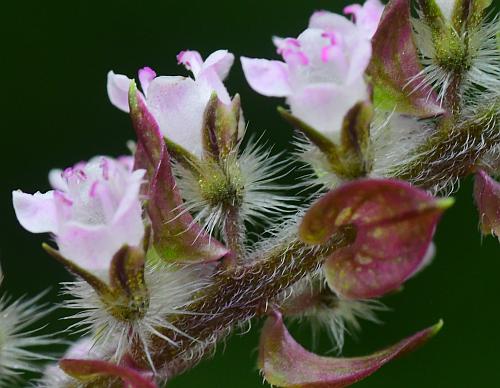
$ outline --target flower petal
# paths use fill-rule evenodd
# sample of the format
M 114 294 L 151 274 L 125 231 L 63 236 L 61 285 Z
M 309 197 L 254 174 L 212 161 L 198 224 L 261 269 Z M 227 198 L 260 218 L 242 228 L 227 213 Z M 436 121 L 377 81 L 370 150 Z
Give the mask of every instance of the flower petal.
M 452 17 L 453 12 L 456 6 L 456 0 L 434 0 L 435 2 L 438 6 L 445 20 L 450 21 Z
M 56 207 L 54 199 L 54 191 L 50 191 L 46 193 L 42 193 L 38 192 L 33 195 L 24 193 L 18 190 L 19 191 L 13 191 L 12 196 L 14 209 L 19 222 L 27 231 L 34 233 L 41 233 L 48 232 L 57 233 L 58 229 L 58 219 Z
M 241 57 L 241 62 L 246 79 L 252 88 L 259 93 L 266 96 L 285 97 L 291 94 L 291 91 L 289 81 L 289 73 L 288 66 L 284 62 L 264 59 L 258 59 L 243 57 Z
M 344 8 L 344 13 L 353 15 L 356 23 L 357 27 L 361 29 L 365 32 L 367 36 L 371 38 L 376 31 L 378 26 L 384 9 L 384 5 L 378 0 L 366 0 L 363 6 L 357 4 L 353 4 L 348 6 Z
M 49 173 L 48 179 L 51 186 L 54 189 L 65 192 L 68 190 L 67 182 L 64 180 L 62 176 L 63 172 L 61 169 L 52 169 Z
M 354 225 L 356 229 L 356 238 L 353 244 L 335 251 L 325 262 L 324 270 L 330 287 L 343 297 L 356 299 L 378 297 L 394 290 L 421 268 L 426 257 L 436 225 L 444 209 L 452 204 L 452 199 L 435 199 L 424 191 L 413 187 L 406 182 L 393 180 L 363 179 L 348 183 L 320 198 L 307 212 L 300 227 L 300 237 L 305 243 L 316 244 L 326 242 L 339 227 L 346 225 Z
M 431 86 L 422 78 L 421 73 L 422 68 L 414 41 L 410 15 L 410 0 L 393 0 L 386 7 L 377 31 L 372 39 L 373 49 L 373 56 L 368 71 L 374 85 L 374 104 L 381 109 L 422 117 L 429 117 L 444 113 Z M 399 39 L 394 39 L 395 35 Z
M 189 50 L 185 50 L 180 52 L 177 56 L 178 63 L 184 65 L 187 70 L 191 71 L 196 78 L 200 72 L 202 68 L 203 63 L 203 59 L 198 51 Z
M 209 86 L 200 84 L 189 78 L 168 76 L 162 76 L 154 79 L 151 83 L 148 90 L 148 107 L 158 122 L 162 134 L 194 154 L 201 157 L 202 153 L 202 127 L 203 115 L 211 94 L 211 90 Z
M 283 323 L 281 314 L 275 312 L 265 323 L 261 336 L 259 354 L 259 367 L 268 383 L 278 387 L 309 388 L 339 388 L 348 386 L 365 378 L 372 374 L 385 364 L 413 350 L 434 336 L 442 326 L 442 322 L 421 331 L 387 348 L 364 357 L 344 358 L 335 358 L 319 356 L 308 351 L 293 339 Z
M 363 39 L 358 39 L 356 42 L 356 49 L 351 51 L 351 55 L 349 68 L 347 77 L 345 81 L 347 89 L 357 80 L 362 78 L 370 62 L 372 54 L 372 46 L 370 41 Z
M 119 109 L 125 112 L 129 112 L 128 97 L 128 89 L 129 89 L 131 80 L 127 76 L 119 74 L 115 74 L 113 71 L 109 71 L 107 77 L 107 90 L 108 96 L 112 104 Z
M 368 98 L 368 92 L 364 79 L 360 78 L 349 85 L 323 84 L 312 84 L 304 88 L 299 92 L 289 96 L 288 100 L 293 114 L 316 130 L 331 137 L 334 142 L 338 142 L 340 138 L 340 132 L 344 118 L 347 113 L 355 104 Z
M 67 223 L 57 236 L 56 241 L 62 256 L 75 263 L 82 268 L 106 280 L 108 276 L 107 272 L 114 254 L 125 244 L 136 245 L 140 245 L 144 230 L 142 222 L 139 230 L 138 225 L 134 225 L 140 213 L 130 212 L 130 217 L 123 217 L 121 223 L 113 225 L 102 225 L 92 226 L 74 222 Z
M 479 170 L 475 176 L 474 195 L 476 204 L 478 208 L 480 219 L 481 227 L 483 234 L 491 234 L 497 236 L 500 240 L 500 184 L 494 180 L 483 170 Z
M 203 64 L 203 70 L 201 71 L 206 71 L 208 69 L 213 69 L 216 73 L 220 80 L 224 80 L 227 76 L 234 62 L 234 55 L 226 50 L 217 50 L 207 57 L 207 58 Z
M 138 76 L 141 86 L 143 92 L 146 97 L 148 94 L 148 90 L 150 82 L 155 78 L 156 78 L 156 72 L 152 69 L 149 67 L 143 67 L 145 68 L 141 68 L 138 72 Z M 127 100 L 128 98 L 128 88 L 127 90 Z M 128 99 L 127 102 L 128 104 Z
M 314 28 L 329 31 L 336 31 L 342 34 L 356 32 L 354 24 L 345 17 L 341 15 L 327 11 L 320 11 L 314 12 L 309 21 L 309 28 Z

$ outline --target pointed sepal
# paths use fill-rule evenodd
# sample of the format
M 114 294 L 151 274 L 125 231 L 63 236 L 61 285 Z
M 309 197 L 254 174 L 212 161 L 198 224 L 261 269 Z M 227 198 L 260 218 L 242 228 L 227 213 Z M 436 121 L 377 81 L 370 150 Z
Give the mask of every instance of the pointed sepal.
M 63 256 L 56 250 L 44 243 L 43 247 L 45 251 L 63 265 L 67 270 L 80 277 L 92 287 L 98 295 L 101 300 L 108 308 L 108 312 L 116 318 L 122 321 L 127 321 L 136 319 L 142 317 L 146 313 L 149 306 L 149 295 L 144 278 L 145 263 L 143 250 L 138 248 L 125 245 L 114 255 L 111 261 L 107 280 L 106 281 L 92 273 L 87 271 Z
M 338 158 L 338 152 L 337 145 L 327 137 L 320 132 L 310 126 L 287 110 L 279 106 L 277 109 L 280 115 L 296 129 L 300 132 L 324 154 L 325 154 L 330 162 L 335 163 Z
M 264 325 L 260 340 L 259 359 L 259 367 L 268 383 L 278 387 L 309 388 L 342 388 L 355 383 L 367 377 L 389 362 L 413 350 L 426 342 L 436 334 L 442 328 L 442 321 L 403 340 L 387 348 L 364 357 L 342 358 L 323 357 L 309 352 L 294 340 L 284 325 L 281 314 L 277 312 L 273 312 Z
M 337 250 L 325 261 L 324 270 L 329 286 L 336 292 L 346 298 L 372 298 L 381 296 L 396 289 L 419 269 L 426 257 L 438 221 L 443 211 L 453 203 L 451 198 L 437 199 L 422 190 L 418 189 L 403 181 L 383 179 L 362 179 L 345 184 L 337 189 L 329 192 L 312 205 L 305 215 L 299 229 L 300 240 L 311 245 L 326 243 L 341 226 L 352 225 L 356 231 L 355 242 L 348 246 Z
M 439 115 L 444 113 L 438 102 L 437 97 L 430 85 L 426 84 L 421 75 L 422 68 L 414 40 L 410 16 L 410 0 L 392 0 L 387 4 L 378 28 L 372 40 L 373 51 L 372 58 L 367 71 L 370 76 L 374 89 L 374 104 L 377 108 L 423 118 Z
M 341 133 L 341 147 L 340 154 L 345 168 L 348 172 L 350 177 L 359 177 L 364 176 L 370 171 L 371 157 L 371 150 L 370 127 L 374 113 L 373 107 L 370 102 L 366 101 L 358 103 L 349 110 L 343 121 L 343 125 Z
M 449 25 L 454 31 L 461 32 L 465 30 L 477 27 L 485 15 L 485 11 L 491 4 L 493 0 L 419 0 L 419 5 L 423 13 L 425 20 L 434 33 L 440 33 L 444 32 Z
M 114 364 L 106 361 L 98 360 L 88 360 L 64 359 L 59 362 L 60 368 L 68 375 L 82 382 L 94 382 L 100 378 L 115 380 L 120 380 L 123 384 L 124 388 L 158 388 L 150 372 L 143 372 L 127 367 Z
M 214 92 L 208 103 L 204 113 L 203 124 L 203 144 L 205 157 L 211 158 L 217 161 L 226 159 L 231 152 L 237 152 L 237 147 L 239 143 L 241 110 L 241 103 L 239 95 L 235 96 L 229 105 L 224 104 Z
M 373 108 L 370 102 L 363 101 L 356 104 L 349 110 L 344 118 L 340 134 L 340 143 L 336 144 L 331 139 L 307 124 L 300 119 L 281 107 L 278 107 L 278 111 L 284 119 L 290 123 L 294 128 L 300 132 L 314 145 L 321 151 L 328 163 L 330 170 L 340 177 L 347 179 L 354 179 L 366 175 L 370 167 L 371 160 L 370 149 L 370 127 L 373 116 Z
M 474 192 L 474 196 L 480 218 L 480 224 L 482 233 L 486 235 L 491 234 L 499 238 L 500 240 L 500 183 L 497 182 L 492 178 L 483 170 L 479 170 L 475 175 Z
M 168 262 L 191 263 L 217 261 L 230 251 L 214 238 L 206 234 L 183 207 L 181 197 L 174 180 L 166 148 L 161 160 L 151 182 L 150 199 L 148 206 L 148 212 L 151 219 L 153 231 L 153 245 L 158 256 Z
M 51 256 L 66 268 L 70 272 L 78 276 L 88 283 L 99 295 L 111 294 L 111 289 L 108 283 L 101 276 L 97 276 L 81 267 L 74 262 L 69 259 L 65 257 L 57 250 L 53 248 L 49 245 L 43 242 L 42 248 Z
M 101 296 L 102 301 L 107 304 L 109 310 L 112 315 L 123 321 L 129 321 L 141 318 L 145 315 L 149 307 L 149 294 L 144 277 L 145 267 L 145 255 L 143 250 L 128 246 L 124 246 L 114 255 L 110 269 L 110 284 L 111 294 Z
M 129 91 L 129 99 L 130 115 L 137 139 L 137 145 L 134 157 L 134 169 L 146 169 L 148 177 L 151 177 L 154 173 L 161 157 L 163 141 L 157 121 L 147 107 L 145 99 L 141 92 L 137 88 L 136 83 L 131 81 Z
M 184 207 L 182 199 L 175 180 L 168 151 L 159 130 L 158 122 L 149 111 L 145 99 L 132 82 L 129 94 L 129 101 L 132 121 L 137 134 L 138 141 L 135 162 L 136 167 L 147 169 L 149 178 L 149 187 L 145 190 L 149 198 L 147 209 L 151 221 L 153 240 L 154 256 L 168 262 L 190 263 L 216 261 L 228 253 L 228 249 L 215 239 L 205 233 Z

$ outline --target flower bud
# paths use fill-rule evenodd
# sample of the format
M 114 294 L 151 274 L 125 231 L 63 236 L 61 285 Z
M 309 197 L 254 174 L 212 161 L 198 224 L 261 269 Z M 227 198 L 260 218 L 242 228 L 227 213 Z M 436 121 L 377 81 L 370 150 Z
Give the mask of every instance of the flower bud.
M 240 141 L 244 131 L 244 123 L 241 108 L 241 104 L 239 95 L 235 96 L 229 105 L 222 103 L 214 92 L 208 103 L 204 114 L 203 125 L 203 136 L 204 156 L 219 161 L 227 158 L 231 152 L 236 153 Z

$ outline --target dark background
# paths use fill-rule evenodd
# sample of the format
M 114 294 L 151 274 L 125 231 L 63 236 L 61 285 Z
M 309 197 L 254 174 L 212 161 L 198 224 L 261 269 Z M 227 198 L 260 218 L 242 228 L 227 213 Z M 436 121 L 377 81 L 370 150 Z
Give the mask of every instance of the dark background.
M 57 301 L 57 283 L 71 278 L 41 250 L 40 245 L 48 236 L 31 235 L 22 229 L 15 219 L 11 203 L 11 190 L 19 188 L 27 192 L 49 190 L 46 175 L 52 167 L 64 167 L 97 154 L 119 155 L 128 152 L 124 143 L 133 136 L 128 116 L 115 109 L 108 101 L 105 88 L 108 69 L 134 77 L 138 68 L 148 64 L 162 75 L 188 74 L 176 63 L 175 55 L 184 48 L 198 49 L 204 57 L 218 48 L 227 48 L 238 56 L 275 57 L 271 35 L 296 36 L 306 25 L 310 13 L 317 9 L 339 10 L 348 2 L 331 0 L 205 1 L 160 1 L 156 2 L 98 1 L 54 1 L 19 1 L 2 3 L 0 24 L 2 83 L 0 114 L 1 138 L 0 257 L 6 276 L 4 290 L 15 296 L 32 295 L 51 286 L 48 300 Z M 456 206 L 447 212 L 437 231 L 437 257 L 433 265 L 415 279 L 408 282 L 404 292 L 384 299 L 392 311 L 381 314 L 384 325 L 364 324 L 358 339 L 348 341 L 344 350 L 347 355 L 360 355 L 390 344 L 443 318 L 446 323 L 441 333 L 422 349 L 389 365 L 357 386 L 362 387 L 469 387 L 500 386 L 499 350 L 500 346 L 500 315 L 498 311 L 500 291 L 500 252 L 498 244 L 493 238 L 481 239 L 477 226 L 478 218 L 472 203 L 471 183 L 468 179 L 456 195 Z M 216 357 L 170 383 L 169 388 L 196 387 L 259 387 L 263 382 L 256 369 L 256 349 L 260 324 L 256 323 L 251 333 L 245 336 L 236 335 L 220 347 Z M 288 147 L 293 131 L 278 116 L 274 108 L 282 101 L 265 98 L 251 91 L 243 77 L 240 65 L 237 61 L 226 84 L 231 93 L 240 92 L 252 133 L 263 133 L 279 150 Z M 307 345 L 310 337 L 307 326 L 294 327 L 293 333 Z M 62 328 L 64 324 L 54 319 L 50 324 L 51 329 Z

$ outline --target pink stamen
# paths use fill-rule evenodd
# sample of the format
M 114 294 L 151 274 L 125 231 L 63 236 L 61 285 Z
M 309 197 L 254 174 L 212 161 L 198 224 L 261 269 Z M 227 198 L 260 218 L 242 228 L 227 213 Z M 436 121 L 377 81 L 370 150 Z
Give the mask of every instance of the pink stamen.
M 352 16 L 355 21 L 358 16 L 358 13 L 362 10 L 362 6 L 358 4 L 351 4 L 353 5 L 346 6 L 343 11 L 344 14 L 348 15 L 352 15 Z
M 306 65 L 309 64 L 309 59 L 305 53 L 300 50 L 301 45 L 299 41 L 295 38 L 284 38 L 286 39 L 275 40 L 275 44 L 277 45 L 277 53 L 280 54 L 287 63 L 298 63 L 302 65 Z
M 95 198 L 95 197 L 97 193 L 97 188 L 99 184 L 99 181 L 94 181 L 96 182 L 93 182 L 89 191 L 89 196 L 93 198 Z
M 183 50 L 185 51 L 181 51 L 176 57 L 178 64 L 184 64 L 189 65 L 189 61 L 184 62 L 184 57 L 187 52 L 187 50 Z
M 73 205 L 73 201 L 68 198 L 61 192 L 57 190 L 55 190 L 54 193 L 54 195 L 58 201 L 59 200 L 62 204 L 68 205 L 66 206 L 71 206 Z
M 331 31 L 325 31 L 327 32 L 323 32 L 321 36 L 324 38 L 329 39 L 332 45 L 334 45 L 338 44 L 338 40 L 337 35 L 335 32 Z
M 104 158 L 101 160 L 100 167 L 102 170 L 102 175 L 105 180 L 109 180 L 109 163 L 107 159 Z

